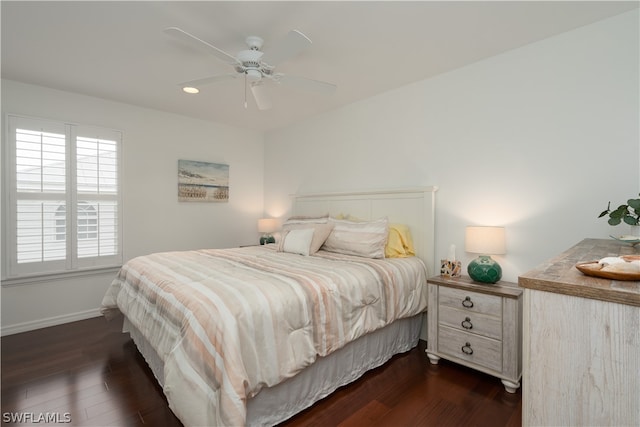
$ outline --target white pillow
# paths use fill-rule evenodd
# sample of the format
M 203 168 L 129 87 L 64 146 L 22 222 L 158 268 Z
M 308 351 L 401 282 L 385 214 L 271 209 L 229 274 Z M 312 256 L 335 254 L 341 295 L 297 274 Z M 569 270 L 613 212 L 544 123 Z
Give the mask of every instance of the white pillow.
M 334 225 L 334 227 L 324 244 L 322 249 L 327 251 L 370 258 L 385 258 L 385 249 L 388 233 L 388 219 L 384 218 L 372 221 L 360 222 L 341 220 L 330 218 L 329 223 Z
M 293 253 L 308 256 L 310 252 L 311 243 L 313 238 L 314 232 L 314 228 L 307 228 L 305 229 L 293 229 L 288 231 L 284 237 L 282 248 L 283 252 Z
M 308 223 L 304 224 L 300 223 L 294 223 L 292 224 L 287 224 L 283 225 L 283 232 L 296 229 L 313 229 L 314 231 L 313 237 L 310 248 L 309 254 L 312 255 L 316 253 L 322 246 L 328 237 L 330 233 L 333 228 L 333 224 L 325 223 Z M 286 234 L 282 236 L 282 240 L 285 238 Z

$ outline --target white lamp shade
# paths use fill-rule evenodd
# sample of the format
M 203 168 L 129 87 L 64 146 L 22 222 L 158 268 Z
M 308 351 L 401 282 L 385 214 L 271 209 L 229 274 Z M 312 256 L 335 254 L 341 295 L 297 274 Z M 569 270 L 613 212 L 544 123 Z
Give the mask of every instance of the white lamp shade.
M 468 252 L 489 255 L 498 255 L 506 253 L 505 232 L 504 227 L 474 226 L 466 226 L 465 243 L 465 250 Z
M 276 219 L 270 218 L 266 218 L 264 219 L 259 219 L 258 222 L 258 231 L 262 233 L 271 233 L 277 230 L 277 228 L 278 224 Z

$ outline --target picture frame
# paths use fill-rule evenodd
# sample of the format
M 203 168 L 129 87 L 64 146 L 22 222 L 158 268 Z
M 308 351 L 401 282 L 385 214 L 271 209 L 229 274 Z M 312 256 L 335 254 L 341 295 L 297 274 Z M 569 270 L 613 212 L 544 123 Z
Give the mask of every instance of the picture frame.
M 220 163 L 214 163 L 190 160 L 178 160 L 178 202 L 228 202 L 229 198 L 229 165 Z

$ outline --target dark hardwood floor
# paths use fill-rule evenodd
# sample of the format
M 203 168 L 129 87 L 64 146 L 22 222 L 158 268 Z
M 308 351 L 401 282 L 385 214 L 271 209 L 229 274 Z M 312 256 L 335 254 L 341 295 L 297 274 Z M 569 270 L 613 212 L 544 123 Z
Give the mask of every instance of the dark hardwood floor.
M 121 320 L 108 322 L 101 317 L 4 337 L 0 341 L 2 349 L 1 400 L 3 425 L 151 426 L 181 426 L 180 422 L 168 408 L 165 398 L 153 375 L 127 335 L 120 332 Z M 354 383 L 341 389 L 283 424 L 288 427 L 309 426 L 521 426 L 521 393 L 512 394 L 506 393 L 498 379 L 445 361 L 436 366 L 429 364 L 424 353 L 424 341 L 412 351 L 395 357 L 385 365 L 370 372 Z M 10 417 L 22 417 L 22 422 L 13 423 Z M 46 416 L 55 417 L 50 423 L 42 422 Z

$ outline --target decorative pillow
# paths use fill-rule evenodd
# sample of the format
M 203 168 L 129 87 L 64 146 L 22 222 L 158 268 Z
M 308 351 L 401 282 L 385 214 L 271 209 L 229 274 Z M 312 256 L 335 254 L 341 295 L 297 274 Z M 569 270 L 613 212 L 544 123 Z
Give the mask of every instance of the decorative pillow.
M 415 251 L 410 231 L 407 225 L 401 224 L 389 224 L 389 233 L 387 242 L 385 248 L 385 257 L 390 258 L 401 258 L 415 256 Z
M 288 218 L 282 225 L 293 224 L 304 224 L 327 223 L 329 218 L 329 214 L 318 216 L 293 216 Z
M 313 236 L 310 247 L 309 254 L 315 254 L 322 246 L 330 234 L 334 226 L 333 224 L 325 223 L 287 223 L 283 225 L 283 233 L 291 230 L 302 229 L 310 229 L 314 230 Z M 284 234 L 282 238 L 284 240 Z
M 310 255 L 310 248 L 314 233 L 314 228 L 306 228 L 304 229 L 287 230 L 284 234 L 278 249 L 279 251 L 298 254 L 306 256 Z
M 388 222 L 387 218 L 371 221 L 356 222 L 347 220 L 341 220 L 330 218 L 329 223 L 334 225 L 334 227 L 322 248 L 327 251 L 370 258 L 385 258 L 385 246 L 388 234 Z
M 364 222 L 367 220 L 364 220 L 358 217 L 356 217 L 350 214 L 345 214 L 341 213 L 332 217 L 334 218 L 332 219 L 345 220 L 346 220 L 354 222 Z

